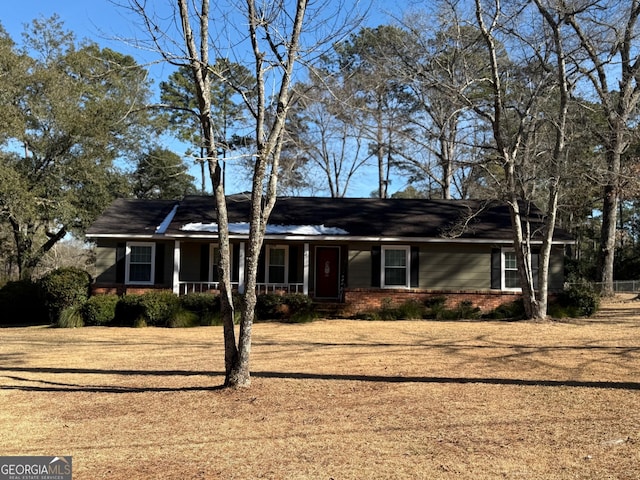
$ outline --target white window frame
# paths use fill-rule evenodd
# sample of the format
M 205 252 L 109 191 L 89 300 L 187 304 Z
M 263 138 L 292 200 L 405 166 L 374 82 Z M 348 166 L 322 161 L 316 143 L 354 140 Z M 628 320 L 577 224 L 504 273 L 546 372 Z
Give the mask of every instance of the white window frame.
M 507 269 L 506 264 L 506 258 L 507 254 L 515 254 L 515 250 L 512 248 L 503 248 L 501 254 L 501 280 L 502 290 L 509 291 L 521 291 L 521 287 L 506 287 L 506 273 Z M 517 262 L 517 257 L 516 259 L 516 265 L 515 270 L 517 276 L 519 273 Z M 514 271 L 513 269 L 509 269 L 509 271 Z
M 289 256 L 289 249 L 288 245 L 267 245 L 266 248 L 265 271 L 265 282 L 268 284 L 274 283 L 275 284 L 288 284 Z M 274 250 L 280 250 L 280 249 L 284 250 L 284 282 L 275 282 L 270 278 L 271 256 L 271 251 Z
M 381 255 L 380 282 L 381 288 L 394 289 L 406 289 L 410 288 L 411 262 L 411 247 L 407 245 L 399 245 L 395 246 L 382 246 L 381 251 Z M 405 251 L 406 258 L 405 273 L 405 281 L 404 285 L 388 285 L 386 282 L 386 252 L 401 250 Z
M 156 244 L 153 242 L 127 242 L 126 247 L 126 259 L 125 280 L 125 284 L 132 285 L 153 285 L 155 282 L 155 260 Z M 148 281 L 130 280 L 130 269 L 132 264 L 131 259 L 131 253 L 132 247 L 151 247 L 150 276 L 150 280 Z
M 505 272 L 506 272 L 506 253 L 513 253 L 515 256 L 515 250 L 512 248 L 502 248 L 501 255 L 501 282 L 502 290 L 507 291 L 521 292 L 523 288 L 519 287 L 507 287 L 506 284 Z M 536 263 L 539 262 L 539 254 L 535 253 L 532 253 L 532 267 L 534 279 L 534 288 L 538 288 L 538 277 L 539 265 Z M 519 275 L 519 271 L 516 257 L 516 274 Z M 518 275 L 518 282 L 520 282 L 520 279 Z

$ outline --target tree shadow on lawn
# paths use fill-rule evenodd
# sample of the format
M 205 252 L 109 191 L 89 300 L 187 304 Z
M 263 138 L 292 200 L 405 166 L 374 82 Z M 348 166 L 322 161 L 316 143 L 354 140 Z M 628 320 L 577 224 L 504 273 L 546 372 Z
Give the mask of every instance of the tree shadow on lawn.
M 469 384 L 517 386 L 566 387 L 630 390 L 640 390 L 640 382 L 556 380 L 468 377 L 407 376 L 366 375 L 358 374 L 319 374 L 303 372 L 280 372 L 256 371 L 251 373 L 253 378 L 307 380 L 325 380 L 394 383 Z M 84 385 L 73 383 L 64 383 L 41 379 L 28 378 L 5 374 L 0 376 L 15 382 L 24 382 L 37 383 L 41 385 L 28 385 L 12 384 L 0 385 L 0 390 L 16 390 L 34 392 L 72 392 L 95 393 L 130 393 L 163 392 L 214 391 L 224 389 L 223 385 L 210 386 L 198 385 L 183 387 L 144 387 Z M 194 376 L 225 377 L 223 372 L 190 371 L 186 370 L 112 370 L 69 368 L 9 367 L 0 368 L 0 372 L 20 372 L 42 374 L 75 374 L 139 376 Z

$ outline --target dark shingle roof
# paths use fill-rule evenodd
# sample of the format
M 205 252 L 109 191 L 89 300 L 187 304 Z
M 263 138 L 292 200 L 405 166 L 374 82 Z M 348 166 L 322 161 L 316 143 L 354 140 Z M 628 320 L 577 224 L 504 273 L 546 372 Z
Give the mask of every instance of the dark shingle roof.
M 174 200 L 120 199 L 116 199 L 107 209 L 91 226 L 86 232 L 87 236 L 102 234 L 139 235 L 154 234 L 156 230 L 178 202 Z
M 510 214 L 507 205 L 475 200 L 440 200 L 306 197 L 280 197 L 277 201 L 269 221 L 269 225 L 311 225 L 344 230 L 348 236 L 356 237 L 415 238 L 450 238 L 500 240 L 508 241 L 512 238 Z M 115 202 L 91 228 L 89 234 L 117 233 L 121 234 L 146 233 L 154 230 L 171 210 L 175 202 L 119 200 Z M 203 233 L 183 231 L 182 227 L 190 223 L 216 223 L 216 218 L 213 197 L 187 196 L 182 201 L 166 231 L 166 236 L 185 236 Z M 227 197 L 228 213 L 230 223 L 248 222 L 249 195 L 240 194 Z M 571 236 L 562 231 L 556 231 L 555 240 L 571 240 Z M 532 220 L 541 221 L 534 216 Z

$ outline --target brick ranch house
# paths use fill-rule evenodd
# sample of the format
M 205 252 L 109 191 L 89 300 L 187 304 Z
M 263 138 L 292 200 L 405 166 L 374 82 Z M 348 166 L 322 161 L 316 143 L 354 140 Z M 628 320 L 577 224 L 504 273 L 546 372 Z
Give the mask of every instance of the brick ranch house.
M 520 294 L 509 211 L 506 205 L 482 201 L 450 200 L 293 197 L 282 197 L 277 200 L 268 225 L 258 271 L 259 292 L 288 292 L 308 295 L 316 301 L 335 304 L 344 315 L 378 308 L 386 302 L 398 304 L 410 299 L 422 300 L 436 296 L 446 296 L 448 305 L 453 306 L 466 299 L 485 311 L 514 300 Z M 97 245 L 96 278 L 92 288 L 95 293 L 135 293 L 151 289 L 168 289 L 178 294 L 217 291 L 217 225 L 213 197 L 188 196 L 179 201 L 117 199 L 89 229 L 86 236 Z M 244 262 L 248 231 L 249 197 L 244 194 L 228 196 L 228 211 L 232 252 L 232 282 L 241 294 L 244 290 Z M 560 230 L 555 233 L 550 264 L 549 284 L 551 292 L 561 290 L 564 284 L 564 251 L 574 240 L 565 232 Z

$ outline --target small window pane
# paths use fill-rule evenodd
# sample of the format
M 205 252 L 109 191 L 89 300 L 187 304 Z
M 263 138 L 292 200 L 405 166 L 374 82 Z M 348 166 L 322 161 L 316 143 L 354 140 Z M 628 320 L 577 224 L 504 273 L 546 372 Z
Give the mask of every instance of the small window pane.
M 518 272 L 515 270 L 506 270 L 505 273 L 505 287 L 508 288 L 518 288 L 519 286 L 519 279 Z
M 515 252 L 506 252 L 505 255 L 505 269 L 517 269 L 517 262 Z
M 151 281 L 151 264 L 136 264 L 132 263 L 130 266 L 129 276 L 129 280 L 133 282 L 147 282 Z
M 406 286 L 406 269 L 390 268 L 385 268 L 385 285 L 390 286 Z
M 285 272 L 284 267 L 276 266 L 269 266 L 269 283 L 285 283 Z
M 406 267 L 406 250 L 385 250 L 385 266 L 390 267 Z
M 285 264 L 285 250 L 283 249 L 271 249 L 270 252 L 270 265 L 275 265 L 284 266 Z
M 151 247 L 147 246 L 131 246 L 131 263 L 151 263 Z

